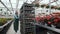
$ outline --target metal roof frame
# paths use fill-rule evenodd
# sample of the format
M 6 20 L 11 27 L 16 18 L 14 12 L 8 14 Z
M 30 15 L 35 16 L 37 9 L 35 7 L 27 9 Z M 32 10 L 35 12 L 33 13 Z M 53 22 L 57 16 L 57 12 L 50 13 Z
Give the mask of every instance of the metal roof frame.
M 6 5 L 0 0 L 1 4 L 6 8 L 7 8 L 8 11 L 10 11 Z
M 11 1 L 12 0 L 9 0 L 9 1 L 11 5 L 12 10 L 13 12 L 13 7 Z

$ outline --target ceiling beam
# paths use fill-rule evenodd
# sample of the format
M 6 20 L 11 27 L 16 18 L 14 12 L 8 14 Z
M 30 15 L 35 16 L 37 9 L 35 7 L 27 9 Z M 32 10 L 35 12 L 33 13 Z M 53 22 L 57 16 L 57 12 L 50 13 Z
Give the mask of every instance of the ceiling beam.
M 52 1 L 54 2 L 50 2 L 47 4 L 49 4 L 59 1 L 57 0 Z
M 13 7 L 11 1 L 12 0 L 9 0 L 12 10 L 13 12 Z

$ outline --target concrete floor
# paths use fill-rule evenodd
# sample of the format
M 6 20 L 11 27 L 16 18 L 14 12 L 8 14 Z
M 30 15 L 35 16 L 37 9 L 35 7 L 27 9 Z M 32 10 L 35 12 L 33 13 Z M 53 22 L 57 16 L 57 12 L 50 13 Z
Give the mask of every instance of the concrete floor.
M 15 34 L 15 32 L 13 28 L 13 23 L 12 23 L 7 33 L 5 34 Z M 21 34 L 20 31 L 20 20 L 19 23 L 19 31 L 18 29 L 17 34 Z

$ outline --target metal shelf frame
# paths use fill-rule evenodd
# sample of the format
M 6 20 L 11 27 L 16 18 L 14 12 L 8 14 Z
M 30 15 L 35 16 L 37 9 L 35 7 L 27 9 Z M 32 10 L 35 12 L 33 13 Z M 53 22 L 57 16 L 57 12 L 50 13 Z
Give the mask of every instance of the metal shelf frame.
M 31 21 L 31 24 L 36 25 L 40 27 L 42 27 L 55 32 L 58 33 L 60 33 L 60 29 L 59 29 L 52 27 L 47 26 L 40 24 L 36 23 L 32 23 Z
M 24 3 L 23 6 L 22 6 L 23 8 L 21 9 L 23 12 L 21 13 L 20 15 L 22 14 L 23 16 L 22 16 L 22 21 L 23 21 L 22 23 L 25 24 L 23 25 L 21 24 L 22 27 L 24 28 L 22 29 L 23 30 L 23 33 L 21 32 L 22 34 L 25 34 L 27 33 L 30 34 L 30 33 L 36 34 L 36 32 L 35 32 L 35 26 L 31 24 L 29 24 L 29 22 L 35 22 L 30 20 L 32 20 L 32 18 L 35 18 L 35 16 L 32 16 L 32 17 L 30 16 L 29 15 L 31 15 L 36 13 L 32 13 L 33 9 L 29 9 L 29 10 L 25 9 L 26 8 L 26 6 L 29 6 L 29 7 L 27 7 L 27 8 L 33 8 L 33 5 L 32 4 Z M 28 16 L 24 15 L 27 14 Z M 28 12 L 30 12 L 28 13 Z M 28 14 L 30 14 L 28 15 Z M 26 11 L 27 11 L 27 12 Z M 22 13 L 23 13 L 23 14 Z M 31 17 L 31 18 L 30 17 Z M 33 27 L 32 27 L 33 26 Z

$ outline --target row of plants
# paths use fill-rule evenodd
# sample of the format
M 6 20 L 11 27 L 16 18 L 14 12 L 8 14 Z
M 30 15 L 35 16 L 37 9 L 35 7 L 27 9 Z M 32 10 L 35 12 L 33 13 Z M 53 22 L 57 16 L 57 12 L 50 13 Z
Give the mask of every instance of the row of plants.
M 51 6 L 51 9 L 56 9 L 60 10 L 60 7 L 55 6 Z M 46 6 L 46 8 L 50 8 L 50 6 L 48 5 L 42 4 L 44 5 L 41 5 L 42 8 Z M 39 4 L 35 4 L 35 7 L 39 7 L 40 5 Z
M 0 26 L 5 25 L 3 24 L 8 23 L 6 22 L 13 19 L 11 18 L 0 18 Z
M 48 24 L 46 25 L 52 27 L 52 25 L 55 26 L 55 27 L 60 29 L 60 13 L 59 12 L 55 12 L 49 15 L 41 16 L 36 17 L 36 22 L 39 23 L 44 24 L 42 25 Z

